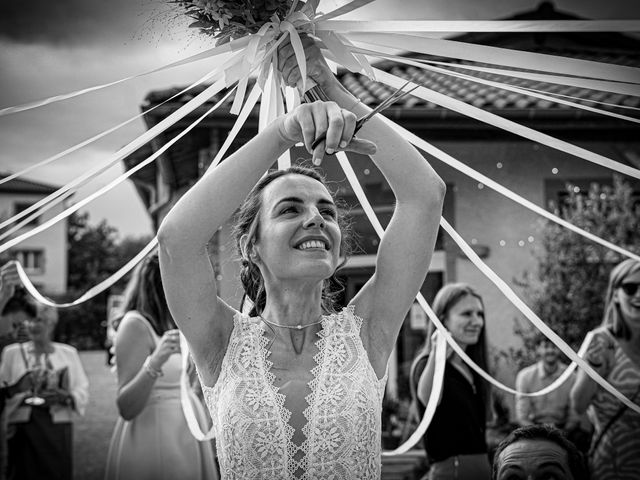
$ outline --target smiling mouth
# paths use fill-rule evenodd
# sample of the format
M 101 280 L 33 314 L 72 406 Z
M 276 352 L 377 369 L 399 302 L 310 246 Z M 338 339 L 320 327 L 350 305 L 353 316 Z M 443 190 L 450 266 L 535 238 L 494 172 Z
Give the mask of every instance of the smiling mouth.
M 295 248 L 301 250 L 318 249 L 325 250 L 329 250 L 329 247 L 326 242 L 325 242 L 321 240 L 309 240 L 303 242 Z

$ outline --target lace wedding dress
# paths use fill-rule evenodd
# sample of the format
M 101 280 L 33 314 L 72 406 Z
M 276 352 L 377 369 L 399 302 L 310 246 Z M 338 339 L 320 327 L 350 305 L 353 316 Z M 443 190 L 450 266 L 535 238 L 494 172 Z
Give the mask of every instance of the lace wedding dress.
M 312 374 L 313 379 L 309 384 L 311 393 L 306 396 L 307 407 L 303 412 L 307 422 L 302 431 L 307 439 L 299 446 L 292 441 L 294 430 L 289 423 L 291 413 L 285 406 L 285 397 L 275 385 L 267 350 L 268 340 L 264 335 L 265 325 L 258 317 L 250 318 L 239 313 L 234 316 L 234 327 L 216 384 L 212 387 L 203 387 L 206 402 L 212 417 L 216 436 L 222 479 L 305 479 L 365 480 L 380 478 L 381 462 L 381 410 L 386 378 L 378 379 L 370 363 L 360 337 L 361 318 L 356 317 L 351 306 L 339 313 L 323 317 Z

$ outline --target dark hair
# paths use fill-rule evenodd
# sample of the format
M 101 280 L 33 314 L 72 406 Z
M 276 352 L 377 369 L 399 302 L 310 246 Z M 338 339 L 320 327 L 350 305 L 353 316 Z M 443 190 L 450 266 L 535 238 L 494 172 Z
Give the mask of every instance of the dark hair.
M 463 298 L 469 296 L 477 298 L 484 308 L 484 304 L 481 296 L 469 285 L 465 283 L 450 283 L 443 286 L 438 292 L 432 304 L 432 309 L 440 321 L 444 324 L 451 309 L 455 305 Z M 481 330 L 477 343 L 466 348 L 467 355 L 481 368 L 486 371 L 487 369 L 486 336 L 486 323 Z M 486 411 L 489 415 L 490 409 L 488 395 L 488 389 L 483 379 L 472 371 L 476 385 Z M 417 357 L 430 354 L 432 349 L 431 338 L 436 328 L 433 322 L 429 322 L 427 329 L 427 337 L 424 345 Z
M 114 323 L 114 329 L 118 326 L 120 321 L 126 312 L 136 310 L 147 319 L 156 333 L 160 336 L 168 330 L 177 328 L 175 323 L 169 312 L 161 278 L 158 254 L 156 250 L 148 255 L 135 269 L 126 289 L 123 313 Z
M 510 445 L 521 440 L 545 440 L 554 443 L 562 448 L 567 453 L 568 463 L 571 472 L 574 479 L 588 479 L 588 473 L 584 457 L 578 449 L 565 435 L 561 430 L 551 425 L 545 424 L 540 425 L 529 425 L 518 428 L 512 432 L 504 439 L 500 443 L 495 451 L 492 469 L 492 479 L 496 480 L 500 464 L 500 454 Z
M 604 306 L 604 313 L 602 322 L 602 326 L 607 327 L 616 338 L 621 338 L 627 340 L 631 338 L 631 332 L 620 310 L 619 304 L 614 299 L 614 294 L 628 276 L 640 271 L 640 262 L 633 259 L 626 259 L 611 270 Z
M 306 176 L 320 182 L 323 186 L 327 187 L 325 180 L 316 170 L 298 165 L 282 170 L 271 171 L 260 180 L 249 193 L 239 210 L 233 232 L 236 242 L 237 251 L 241 258 L 241 266 L 240 277 L 244 290 L 241 310 L 247 298 L 254 304 L 248 314 L 252 316 L 260 315 L 266 304 L 266 293 L 262 276 L 259 268 L 251 259 L 250 251 L 258 236 L 260 229 L 259 218 L 263 200 L 262 193 L 267 186 L 278 178 L 295 174 Z M 323 282 L 322 301 L 322 309 L 329 314 L 335 312 L 335 299 L 344 288 L 336 276 L 336 272 L 343 266 L 350 251 L 349 236 L 349 227 L 339 209 L 337 220 L 342 233 L 342 239 L 340 247 L 340 254 L 345 260 L 341 263 L 333 274 Z M 245 253 L 241 245 L 241 238 L 246 234 L 249 238 Z M 330 192 L 331 195 L 335 202 L 335 196 Z
M 31 299 L 23 288 L 16 288 L 14 294 L 7 302 L 2 310 L 1 315 L 7 315 L 19 312 L 23 312 L 31 318 L 35 318 L 38 313 L 37 305 Z

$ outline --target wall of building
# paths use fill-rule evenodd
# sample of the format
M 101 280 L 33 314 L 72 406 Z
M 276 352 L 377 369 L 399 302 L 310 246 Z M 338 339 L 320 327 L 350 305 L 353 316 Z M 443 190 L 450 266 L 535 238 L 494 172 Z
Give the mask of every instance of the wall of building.
M 62 220 L 51 227 L 15 246 L 11 251 L 26 250 L 42 250 L 44 257 L 44 268 L 39 271 L 28 272 L 30 280 L 45 293 L 52 295 L 62 294 L 66 291 L 68 267 L 67 242 L 67 220 Z M 15 203 L 37 203 L 44 195 L 25 194 L 4 192 L 0 194 L 0 218 L 5 219 L 14 215 Z M 49 210 L 40 217 L 40 223 L 44 223 L 58 214 L 64 209 L 63 205 L 57 205 Z M 14 237 L 29 230 L 32 226 L 27 225 L 14 234 Z
M 455 228 L 468 243 L 488 247 L 489 255 L 483 260 L 524 299 L 523 292 L 514 280 L 522 277 L 525 271 L 535 272 L 534 252 L 538 245 L 542 218 L 496 192 L 437 160 L 431 160 L 432 164 L 447 183 L 453 185 L 448 191 L 455 196 Z M 569 180 L 611 178 L 611 171 L 587 161 L 573 157 L 548 147 L 525 141 L 457 141 L 433 142 L 440 148 L 454 157 L 538 205 L 546 207 L 545 180 Z M 455 278 L 474 285 L 483 297 L 486 305 L 488 339 L 493 350 L 521 344 L 514 334 L 515 319 L 519 319 L 525 326 L 530 323 L 479 270 L 462 254 L 455 261 Z M 580 146 L 618 160 L 625 146 L 596 142 L 584 143 Z M 512 385 L 515 374 L 510 366 L 501 364 L 498 373 L 500 378 Z

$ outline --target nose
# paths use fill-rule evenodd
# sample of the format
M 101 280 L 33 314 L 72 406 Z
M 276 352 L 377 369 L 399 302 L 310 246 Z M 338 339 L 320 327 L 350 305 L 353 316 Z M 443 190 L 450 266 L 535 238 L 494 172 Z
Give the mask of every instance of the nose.
M 314 228 L 312 227 L 321 228 L 325 228 L 325 221 L 323 216 L 322 216 L 317 208 L 312 208 L 304 222 L 304 228 Z

